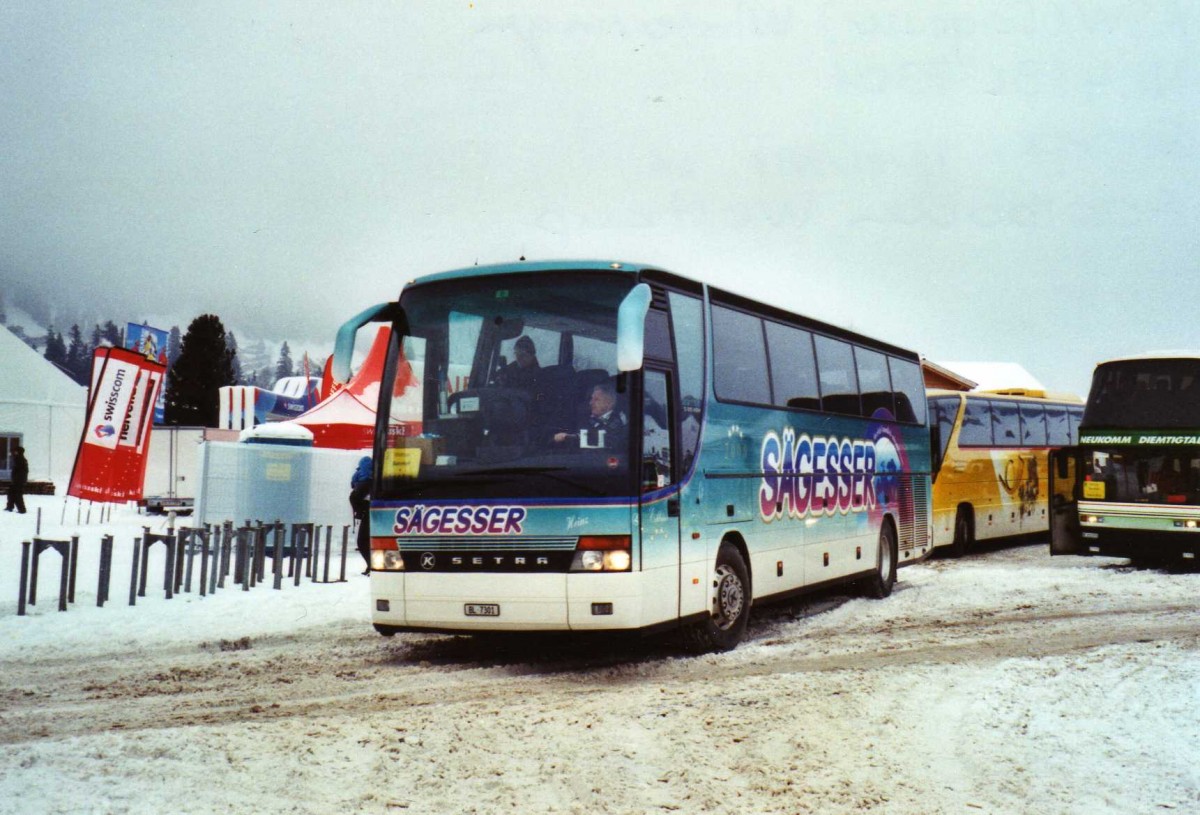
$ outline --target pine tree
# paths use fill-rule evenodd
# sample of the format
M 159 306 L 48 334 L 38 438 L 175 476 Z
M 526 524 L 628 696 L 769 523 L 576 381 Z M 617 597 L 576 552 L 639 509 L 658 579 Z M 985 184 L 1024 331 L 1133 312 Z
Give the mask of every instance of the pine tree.
M 91 335 L 90 344 L 93 349 L 101 347 L 104 345 L 104 341 L 99 324 L 96 324 Z
M 61 334 L 56 334 L 53 328 L 49 328 L 47 333 L 44 357 L 49 361 L 57 365 L 64 370 L 66 370 L 67 356 L 67 350 Z
M 113 321 L 109 320 L 100 329 L 101 339 L 110 343 L 112 347 L 122 347 L 123 343 L 123 339 L 122 332 Z
M 182 339 L 179 357 L 168 373 L 165 416 L 166 423 L 215 427 L 219 418 L 219 406 L 218 391 L 220 387 L 235 384 L 231 352 L 226 345 L 226 333 L 222 323 L 216 315 L 206 314 L 194 319 Z
M 91 353 L 83 339 L 81 330 L 77 324 L 73 324 L 69 334 L 70 340 L 67 348 L 65 366 L 72 377 L 78 384 L 85 384 L 88 380 L 90 371 Z
M 291 357 L 288 343 L 284 340 L 281 350 L 280 355 L 275 368 L 275 378 L 276 382 L 285 377 L 290 377 L 294 375 L 294 366 Z

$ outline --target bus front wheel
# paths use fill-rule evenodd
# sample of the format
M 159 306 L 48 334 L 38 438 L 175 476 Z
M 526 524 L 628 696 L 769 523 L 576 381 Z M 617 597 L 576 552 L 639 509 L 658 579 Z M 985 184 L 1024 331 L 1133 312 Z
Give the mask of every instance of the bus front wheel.
M 684 644 L 694 652 L 729 651 L 736 647 L 743 637 L 748 623 L 750 603 L 750 584 L 748 570 L 740 551 L 730 543 L 723 543 L 719 550 L 713 577 L 712 611 L 706 619 L 684 630 Z
M 956 514 L 953 540 L 947 551 L 951 558 L 961 558 L 973 545 L 972 519 L 969 511 L 963 507 L 959 507 Z

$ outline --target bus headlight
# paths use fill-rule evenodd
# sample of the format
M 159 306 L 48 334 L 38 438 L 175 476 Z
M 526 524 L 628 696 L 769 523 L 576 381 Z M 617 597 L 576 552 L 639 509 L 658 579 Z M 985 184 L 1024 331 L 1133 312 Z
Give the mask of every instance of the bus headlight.
M 393 549 L 391 550 L 373 550 L 371 553 L 371 569 L 374 571 L 403 571 L 405 567 L 403 557 L 399 551 Z
M 611 572 L 630 571 L 632 564 L 630 545 L 630 536 L 583 536 L 579 540 L 571 567 L 572 572 Z

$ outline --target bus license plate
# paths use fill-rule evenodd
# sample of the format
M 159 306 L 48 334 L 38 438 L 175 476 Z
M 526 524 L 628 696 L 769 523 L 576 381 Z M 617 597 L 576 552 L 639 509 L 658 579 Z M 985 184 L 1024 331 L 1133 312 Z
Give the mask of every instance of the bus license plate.
M 500 608 L 499 604 L 465 604 L 464 609 L 466 616 L 496 617 L 500 616 Z

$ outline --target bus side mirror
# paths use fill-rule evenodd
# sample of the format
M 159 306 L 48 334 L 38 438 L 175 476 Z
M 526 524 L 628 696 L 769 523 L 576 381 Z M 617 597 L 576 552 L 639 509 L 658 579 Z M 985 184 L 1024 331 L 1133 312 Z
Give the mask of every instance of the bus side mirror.
M 1070 464 L 1071 456 L 1070 451 L 1065 450 L 1056 451 L 1055 460 L 1057 471 L 1057 477 L 1064 480 L 1070 478 Z
M 335 382 L 347 383 L 351 374 L 351 367 L 356 333 L 363 326 L 370 322 L 378 322 L 402 320 L 403 312 L 398 303 L 390 302 L 375 305 L 364 310 L 347 321 L 339 328 L 336 335 L 331 374 Z
M 645 320 L 651 301 L 651 290 L 649 284 L 639 283 L 628 293 L 618 308 L 617 331 L 617 366 L 619 371 L 625 372 L 638 370 L 643 366 L 644 354 Z

